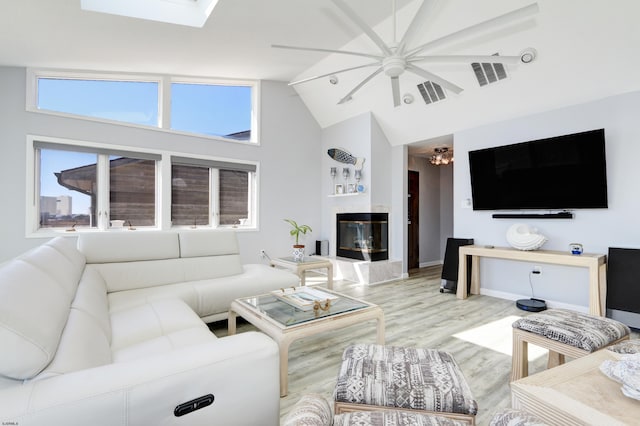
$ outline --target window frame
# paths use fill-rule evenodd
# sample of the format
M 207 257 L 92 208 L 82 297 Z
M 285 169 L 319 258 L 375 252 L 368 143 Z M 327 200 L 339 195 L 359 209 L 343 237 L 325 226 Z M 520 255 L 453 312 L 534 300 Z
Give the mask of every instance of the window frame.
M 259 80 L 227 79 L 187 76 L 132 73 L 115 73 L 33 68 L 27 68 L 26 101 L 26 111 L 91 121 L 145 129 L 212 140 L 259 146 L 260 142 L 260 98 L 261 86 Z M 106 119 L 102 118 L 42 109 L 38 108 L 38 81 L 41 78 L 80 80 L 102 80 L 132 82 L 154 82 L 158 84 L 158 123 L 157 127 Z M 171 129 L 171 87 L 173 83 L 231 86 L 244 86 L 251 87 L 251 138 L 246 141 L 200 133 Z
M 37 151 L 42 143 L 55 150 L 55 144 L 72 151 L 73 146 L 81 150 L 89 150 L 128 153 L 132 155 L 139 154 L 160 157 L 156 161 L 156 183 L 155 196 L 156 226 L 136 226 L 141 232 L 191 228 L 193 226 L 179 225 L 173 226 L 171 222 L 171 172 L 172 158 L 193 159 L 195 164 L 206 162 L 214 164 L 234 164 L 252 169 L 249 175 L 249 194 L 248 201 L 249 219 L 245 225 L 219 225 L 219 217 L 217 173 L 210 173 L 211 186 L 210 209 L 210 225 L 200 225 L 195 229 L 217 229 L 232 228 L 242 231 L 259 231 L 259 207 L 258 198 L 260 167 L 259 162 L 184 153 L 127 146 L 75 140 L 35 135 L 26 135 L 26 165 L 25 234 L 27 238 L 37 238 L 59 236 L 71 236 L 87 232 L 123 232 L 108 227 L 108 222 L 100 218 L 95 228 L 79 228 L 70 233 L 63 228 L 43 228 L 39 227 L 40 179 L 40 164 Z M 98 193 L 98 209 L 104 208 L 104 200 L 109 198 L 108 187 L 108 181 L 105 174 L 101 175 L 98 167 L 98 186 L 103 189 Z M 101 162 L 99 156 L 97 162 Z

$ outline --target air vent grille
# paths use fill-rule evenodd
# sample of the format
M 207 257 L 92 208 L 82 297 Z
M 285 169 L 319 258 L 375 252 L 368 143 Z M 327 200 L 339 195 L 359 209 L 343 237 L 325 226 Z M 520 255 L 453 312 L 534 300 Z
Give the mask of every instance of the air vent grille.
M 426 104 L 430 104 L 439 101 L 443 100 L 447 97 L 445 93 L 441 86 L 437 84 L 430 81 L 424 81 L 426 82 L 417 85 L 418 89 L 424 100 Z
M 478 62 L 470 64 L 475 74 L 479 84 L 482 86 L 502 80 L 507 78 L 506 70 L 503 64 L 499 63 L 476 63 Z M 497 53 L 492 56 L 498 56 Z

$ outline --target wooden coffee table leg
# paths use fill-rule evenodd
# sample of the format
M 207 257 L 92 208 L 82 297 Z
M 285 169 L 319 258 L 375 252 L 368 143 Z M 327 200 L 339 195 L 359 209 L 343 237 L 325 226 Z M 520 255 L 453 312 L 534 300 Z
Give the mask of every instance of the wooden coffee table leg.
M 293 339 L 285 338 L 278 342 L 279 347 L 280 365 L 280 396 L 282 397 L 287 396 L 288 392 L 288 357 L 289 347 Z
M 228 335 L 234 335 L 236 332 L 236 312 L 232 310 L 230 310 L 228 316 Z

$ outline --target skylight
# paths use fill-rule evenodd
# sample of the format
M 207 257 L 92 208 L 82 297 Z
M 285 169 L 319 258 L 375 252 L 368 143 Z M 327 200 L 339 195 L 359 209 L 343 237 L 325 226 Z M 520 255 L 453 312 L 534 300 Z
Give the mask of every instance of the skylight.
M 107 1 L 103 0 L 81 0 L 81 8 L 84 10 L 130 17 L 202 28 L 206 22 L 212 11 L 219 0 L 111 0 Z

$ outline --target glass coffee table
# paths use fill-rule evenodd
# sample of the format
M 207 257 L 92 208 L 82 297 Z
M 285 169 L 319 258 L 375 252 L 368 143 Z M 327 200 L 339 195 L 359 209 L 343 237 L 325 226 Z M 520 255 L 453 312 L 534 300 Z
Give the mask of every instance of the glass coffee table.
M 274 339 L 279 346 L 280 366 L 280 396 L 286 396 L 288 389 L 288 352 L 290 344 L 295 340 L 326 331 L 341 329 L 347 326 L 375 319 L 377 323 L 377 332 L 376 343 L 384 345 L 384 315 L 382 310 L 379 306 L 332 291 L 323 288 L 322 292 L 330 294 L 332 298 L 329 307 L 325 302 L 316 310 L 311 309 L 305 310 L 285 301 L 271 293 L 253 297 L 236 299 L 231 303 L 228 320 L 228 335 L 236 334 L 236 317 L 240 316 Z

